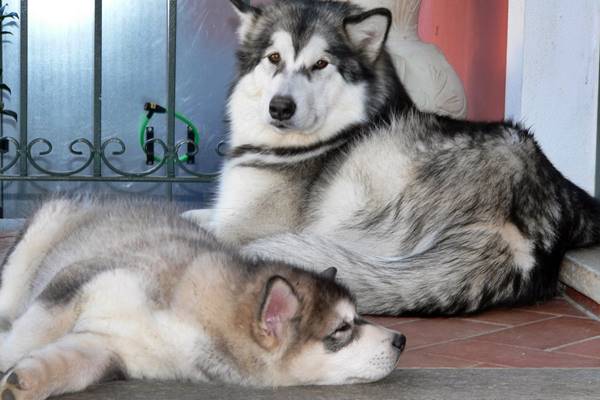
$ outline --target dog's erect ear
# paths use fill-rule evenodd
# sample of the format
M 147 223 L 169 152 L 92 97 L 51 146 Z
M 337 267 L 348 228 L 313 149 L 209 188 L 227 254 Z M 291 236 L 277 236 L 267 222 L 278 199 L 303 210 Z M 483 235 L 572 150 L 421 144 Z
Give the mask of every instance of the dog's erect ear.
M 337 274 L 337 270 L 335 267 L 331 267 L 321 272 L 320 275 L 326 279 L 332 280 L 333 282 L 336 278 Z
M 344 20 L 344 28 L 351 42 L 356 48 L 365 53 L 371 62 L 375 61 L 379 56 L 385 44 L 392 22 L 392 14 L 387 8 L 377 8 L 358 15 L 349 17 Z
M 299 309 L 299 300 L 290 284 L 283 277 L 275 276 L 268 280 L 265 288 L 263 301 L 261 306 L 259 326 L 260 326 L 260 334 L 266 347 L 272 347 L 280 343 L 290 322 L 296 315 Z
M 234 8 L 240 19 L 240 25 L 238 29 L 238 36 L 240 40 L 243 40 L 254 22 L 261 13 L 261 9 L 253 6 L 249 4 L 249 1 L 245 0 L 230 0 Z

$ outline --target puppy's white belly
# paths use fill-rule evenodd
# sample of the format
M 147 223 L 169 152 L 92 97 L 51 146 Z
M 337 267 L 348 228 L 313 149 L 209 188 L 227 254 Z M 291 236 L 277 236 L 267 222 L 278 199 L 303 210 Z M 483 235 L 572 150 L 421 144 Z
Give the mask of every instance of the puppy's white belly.
M 87 331 L 107 335 L 110 339 L 111 345 L 132 378 L 166 379 L 187 378 L 203 378 L 195 376 L 195 350 L 199 345 L 204 348 L 209 340 L 200 327 L 177 315 L 172 309 L 156 310 L 148 298 L 142 278 L 133 271 L 119 270 L 104 273 L 89 284 L 85 290 L 85 299 L 79 319 L 73 331 Z

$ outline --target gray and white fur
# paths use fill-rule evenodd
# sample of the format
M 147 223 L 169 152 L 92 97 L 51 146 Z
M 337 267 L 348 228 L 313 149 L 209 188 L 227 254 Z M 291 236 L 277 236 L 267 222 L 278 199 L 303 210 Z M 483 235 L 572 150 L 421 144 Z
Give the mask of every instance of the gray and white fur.
M 246 245 L 247 253 L 300 264 L 310 269 L 337 267 L 340 278 L 357 296 L 362 312 L 381 314 L 451 314 L 475 312 L 494 306 L 524 304 L 547 299 L 557 294 L 560 262 L 568 249 L 600 243 L 600 206 L 593 198 L 563 177 L 549 162 L 529 131 L 511 122 L 475 123 L 424 113 L 414 107 L 396 76 L 384 45 L 391 19 L 388 9 L 364 10 L 344 2 L 291 0 L 255 8 L 233 0 L 241 18 L 238 72 L 227 107 L 231 124 L 229 157 L 223 168 L 220 189 L 213 210 L 189 212 L 185 215 L 208 227 L 222 240 Z
M 4 321 L 0 336 L 0 389 L 2 400 L 41 400 L 51 396 L 83 390 L 93 384 L 115 378 L 202 381 L 257 386 L 320 384 L 345 384 L 378 380 L 393 371 L 405 344 L 405 338 L 397 333 L 367 322 L 358 315 L 353 298 L 347 290 L 335 282 L 335 269 L 317 275 L 284 263 L 245 258 L 179 216 L 179 211 L 166 205 L 137 201 L 105 201 L 91 198 L 63 199 L 47 201 L 34 215 L 0 270 L 0 320 Z

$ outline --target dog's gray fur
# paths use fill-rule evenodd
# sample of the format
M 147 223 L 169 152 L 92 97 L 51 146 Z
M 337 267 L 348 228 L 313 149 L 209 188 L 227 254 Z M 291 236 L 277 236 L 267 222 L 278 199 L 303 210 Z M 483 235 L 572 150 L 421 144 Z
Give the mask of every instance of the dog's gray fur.
M 377 58 L 368 58 L 361 42 L 352 42 L 352 35 L 371 29 L 368 36 L 377 38 L 377 22 L 372 15 L 386 16 L 380 9 L 366 14 L 345 2 L 279 1 L 261 8 L 240 9 L 242 20 L 239 77 L 233 87 L 229 109 L 232 124 L 230 156 L 223 170 L 220 192 L 212 214 L 188 213 L 214 230 L 221 239 L 246 244 L 248 253 L 299 263 L 314 270 L 332 266 L 338 269 L 341 278 L 357 296 L 363 312 L 386 314 L 451 314 L 477 311 L 493 306 L 522 304 L 547 299 L 557 293 L 559 267 L 566 250 L 600 242 L 600 206 L 590 196 L 563 177 L 545 157 L 529 131 L 511 123 L 473 123 L 422 113 L 413 107 L 393 74 L 388 55 L 383 47 Z M 342 120 L 335 133 L 309 132 L 294 126 L 281 130 L 254 121 L 252 115 L 244 110 L 263 100 L 246 93 L 266 92 L 276 81 L 279 70 L 270 79 L 266 53 L 280 51 L 282 31 L 292 39 L 296 59 L 315 35 L 325 39 L 327 46 L 320 57 L 330 57 L 329 77 L 341 75 L 347 88 L 365 87 L 360 106 L 355 104 L 357 116 L 365 109 L 368 119 Z M 298 72 L 286 65 L 282 67 L 291 81 Z M 313 80 L 307 78 L 299 92 L 310 90 Z M 342 112 L 329 104 L 329 119 Z
M 106 201 L 86 197 L 78 199 L 57 199 L 46 202 L 35 214 L 3 266 L 0 299 L 0 371 L 8 371 L 0 381 L 1 399 L 41 400 L 53 395 L 82 390 L 88 386 L 114 376 L 220 382 L 259 386 L 354 383 L 381 379 L 394 369 L 405 342 L 399 334 L 376 325 L 362 323 L 349 291 L 337 284 L 332 270 L 321 276 L 283 263 L 246 259 L 178 215 L 178 211 L 169 205 L 135 201 Z

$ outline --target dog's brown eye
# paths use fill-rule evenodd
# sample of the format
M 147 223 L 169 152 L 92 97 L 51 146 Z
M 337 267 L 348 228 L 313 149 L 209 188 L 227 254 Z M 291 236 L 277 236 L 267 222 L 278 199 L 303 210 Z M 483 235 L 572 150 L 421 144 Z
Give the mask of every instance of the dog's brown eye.
M 268 58 L 271 63 L 276 65 L 280 63 L 281 61 L 281 54 L 276 52 L 269 55 L 268 54 Z
M 329 62 L 325 60 L 321 59 L 322 60 L 317 61 L 314 66 L 314 69 L 321 70 L 325 68 L 329 65 Z

